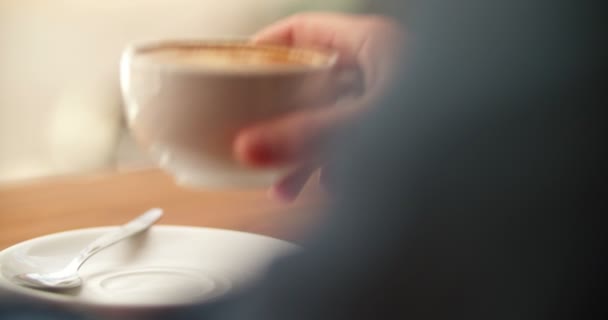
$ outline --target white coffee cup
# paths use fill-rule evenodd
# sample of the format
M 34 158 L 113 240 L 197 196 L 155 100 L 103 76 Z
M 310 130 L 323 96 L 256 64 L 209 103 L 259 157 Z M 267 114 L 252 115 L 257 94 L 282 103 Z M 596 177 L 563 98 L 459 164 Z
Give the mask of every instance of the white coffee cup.
M 121 85 L 128 122 L 138 142 L 147 149 L 158 164 L 173 175 L 180 185 L 210 188 L 269 186 L 280 174 L 291 168 L 282 168 L 269 170 L 253 169 L 240 164 L 233 155 L 233 142 L 238 131 L 247 126 L 301 109 L 327 104 L 336 99 L 338 89 L 336 68 L 337 54 L 313 50 L 252 44 L 245 41 L 208 41 L 169 40 L 141 43 L 129 46 L 124 52 L 121 63 Z

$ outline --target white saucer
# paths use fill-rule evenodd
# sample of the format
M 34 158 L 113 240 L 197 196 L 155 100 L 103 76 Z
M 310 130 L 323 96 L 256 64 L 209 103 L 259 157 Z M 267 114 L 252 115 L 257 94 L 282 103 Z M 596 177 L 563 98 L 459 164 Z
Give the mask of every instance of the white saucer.
M 106 249 L 93 257 L 82 266 L 80 274 L 85 284 L 80 288 L 62 292 L 43 291 L 15 285 L 0 275 L 0 290 L 50 302 L 71 305 L 86 305 L 100 307 L 126 307 L 175 306 L 214 299 L 252 281 L 275 257 L 295 250 L 296 246 L 280 240 L 258 235 L 227 230 L 173 226 L 154 226 L 147 232 Z M 103 227 L 58 233 L 36 238 L 13 246 L 0 253 L 0 263 L 6 263 L 8 257 L 23 254 L 39 259 L 61 257 L 65 262 L 87 244 L 114 227 Z

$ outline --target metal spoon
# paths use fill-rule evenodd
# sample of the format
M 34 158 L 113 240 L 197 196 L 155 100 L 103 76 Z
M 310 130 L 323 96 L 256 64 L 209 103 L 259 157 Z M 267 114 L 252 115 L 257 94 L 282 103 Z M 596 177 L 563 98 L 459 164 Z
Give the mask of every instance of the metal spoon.
M 151 209 L 133 220 L 122 226 L 117 230 L 112 231 L 98 238 L 82 250 L 64 267 L 58 271 L 45 273 L 39 273 L 33 272 L 8 275 L 8 271 L 2 268 L 2 273 L 15 283 L 28 287 L 46 289 L 66 289 L 78 287 L 82 284 L 82 280 L 79 276 L 78 271 L 82 264 L 95 254 L 108 247 L 120 241 L 137 234 L 147 229 L 157 221 L 162 215 L 163 211 L 160 209 Z

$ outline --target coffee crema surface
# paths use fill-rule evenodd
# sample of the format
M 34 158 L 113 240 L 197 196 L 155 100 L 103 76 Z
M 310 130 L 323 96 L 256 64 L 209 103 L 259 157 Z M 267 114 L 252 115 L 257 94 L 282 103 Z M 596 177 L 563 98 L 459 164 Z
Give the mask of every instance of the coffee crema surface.
M 162 63 L 174 64 L 187 66 L 225 69 L 238 68 L 251 68 L 303 66 L 320 67 L 331 63 L 331 57 L 322 53 L 300 49 L 293 49 L 278 47 L 247 44 L 198 45 L 165 45 L 143 49 L 138 53 L 149 59 Z

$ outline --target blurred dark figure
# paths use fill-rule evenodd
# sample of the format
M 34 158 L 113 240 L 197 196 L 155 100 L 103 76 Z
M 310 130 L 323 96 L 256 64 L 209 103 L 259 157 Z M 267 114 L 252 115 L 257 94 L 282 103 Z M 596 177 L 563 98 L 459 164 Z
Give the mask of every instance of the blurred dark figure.
M 403 62 L 404 72 L 383 104 L 360 124 L 347 132 L 335 147 L 339 150 L 332 162 L 334 203 L 327 222 L 308 238 L 305 251 L 276 263 L 264 280 L 251 289 L 216 304 L 206 305 L 170 315 L 172 319 L 250 319 L 254 320 L 343 319 L 573 319 L 604 318 L 606 307 L 599 294 L 606 289 L 606 203 L 608 198 L 605 129 L 606 89 L 602 81 L 606 74 L 605 7 L 602 1 L 576 0 L 467 0 L 455 1 L 422 0 L 408 2 L 407 11 L 401 1 L 393 1 L 390 13 L 408 13 L 403 18 L 411 35 Z

